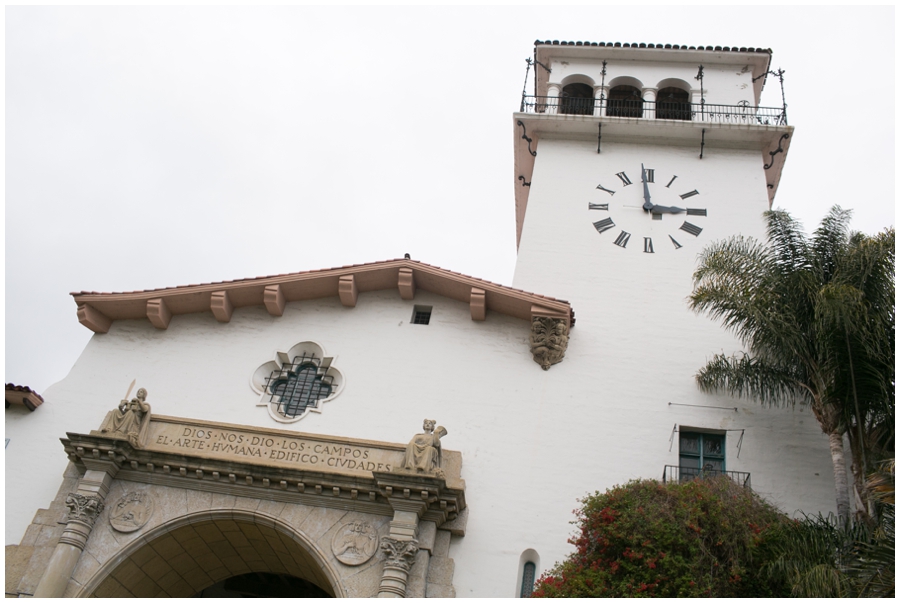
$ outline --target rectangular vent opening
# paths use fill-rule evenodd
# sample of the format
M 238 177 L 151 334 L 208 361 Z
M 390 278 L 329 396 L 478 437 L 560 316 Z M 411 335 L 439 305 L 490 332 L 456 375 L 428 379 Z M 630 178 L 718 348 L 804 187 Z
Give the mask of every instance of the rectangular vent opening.
M 428 325 L 430 321 L 432 310 L 432 306 L 422 306 L 416 305 L 412 316 L 411 323 L 416 324 Z

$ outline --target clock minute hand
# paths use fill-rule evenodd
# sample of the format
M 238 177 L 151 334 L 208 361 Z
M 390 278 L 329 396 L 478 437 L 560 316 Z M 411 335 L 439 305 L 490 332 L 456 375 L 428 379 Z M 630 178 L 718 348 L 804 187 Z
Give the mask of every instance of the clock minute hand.
M 687 211 L 683 208 L 671 206 L 652 205 L 650 209 L 652 213 L 660 214 L 665 213 L 675 214 Z

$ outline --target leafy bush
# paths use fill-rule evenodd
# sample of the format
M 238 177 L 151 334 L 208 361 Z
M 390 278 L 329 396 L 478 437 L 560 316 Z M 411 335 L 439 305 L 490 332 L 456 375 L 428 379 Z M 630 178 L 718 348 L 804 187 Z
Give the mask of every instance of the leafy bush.
M 540 578 L 533 593 L 535 597 L 655 596 L 660 597 L 687 597 L 708 596 L 723 597 L 786 596 L 790 592 L 785 582 L 760 574 L 772 554 L 772 549 L 783 537 L 789 520 L 750 491 L 735 484 L 726 477 L 663 484 L 651 480 L 637 481 L 586 497 L 576 512 L 578 531 L 570 541 L 577 550 Z

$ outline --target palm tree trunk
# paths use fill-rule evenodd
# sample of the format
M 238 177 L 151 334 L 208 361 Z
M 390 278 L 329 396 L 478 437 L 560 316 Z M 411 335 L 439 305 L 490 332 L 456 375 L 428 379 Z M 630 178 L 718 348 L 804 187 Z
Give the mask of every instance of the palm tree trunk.
M 837 515 L 841 520 L 846 521 L 849 519 L 850 511 L 850 506 L 848 482 L 843 446 L 843 439 L 842 434 L 837 431 L 833 431 L 828 435 L 833 465 L 837 510 Z

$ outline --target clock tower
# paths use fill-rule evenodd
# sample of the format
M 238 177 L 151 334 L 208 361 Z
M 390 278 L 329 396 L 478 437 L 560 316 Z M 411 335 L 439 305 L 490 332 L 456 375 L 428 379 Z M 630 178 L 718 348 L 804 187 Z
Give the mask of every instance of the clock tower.
M 513 115 L 518 256 L 513 286 L 568 300 L 577 311 L 577 326 L 571 333 L 565 361 L 553 369 L 572 399 L 590 400 L 590 415 L 576 418 L 593 422 L 603 451 L 597 450 L 607 485 L 664 472 L 659 459 L 665 458 L 667 478 L 684 480 L 692 467 L 753 475 L 753 489 L 788 511 L 811 508 L 811 493 L 819 501 L 812 506 L 826 511 L 834 505 L 826 441 L 812 416 L 801 410 L 761 408 L 758 402 L 700 393 L 693 377 L 712 354 L 741 352 L 741 343 L 710 318 L 693 314 L 686 305 L 699 252 L 713 241 L 736 235 L 765 239 L 763 212 L 771 207 L 793 133 L 784 109 L 758 106 L 764 84 L 778 85 L 781 72 L 771 72 L 771 50 L 757 48 L 537 41 L 533 58 L 535 94 L 524 94 L 519 112 Z M 797 448 L 816 448 L 826 472 L 798 463 Z

